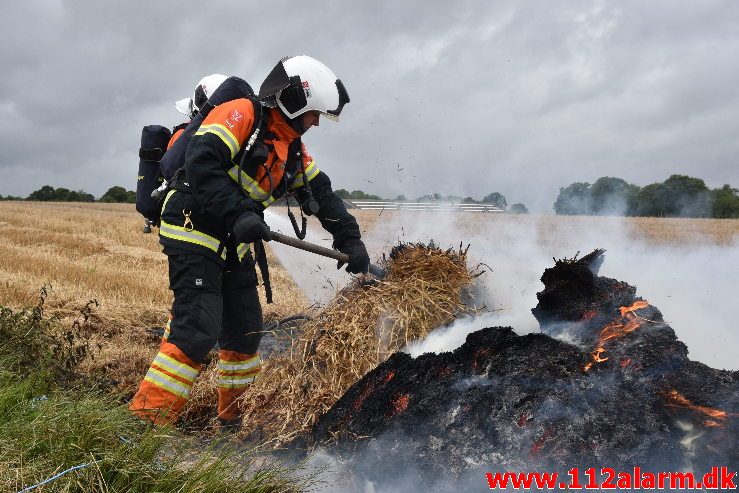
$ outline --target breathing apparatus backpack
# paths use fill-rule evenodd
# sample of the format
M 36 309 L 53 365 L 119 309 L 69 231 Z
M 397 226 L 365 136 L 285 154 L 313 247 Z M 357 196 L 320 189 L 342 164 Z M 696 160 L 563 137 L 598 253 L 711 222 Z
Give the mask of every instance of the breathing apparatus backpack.
M 169 129 L 160 125 L 149 125 L 142 128 L 141 141 L 141 146 L 139 150 L 139 163 L 136 193 L 136 210 L 145 217 L 144 232 L 150 232 L 149 224 L 158 222 L 159 211 L 155 200 L 151 197 L 151 193 L 163 183 L 163 178 L 160 166 L 160 161 L 164 155 L 172 134 Z

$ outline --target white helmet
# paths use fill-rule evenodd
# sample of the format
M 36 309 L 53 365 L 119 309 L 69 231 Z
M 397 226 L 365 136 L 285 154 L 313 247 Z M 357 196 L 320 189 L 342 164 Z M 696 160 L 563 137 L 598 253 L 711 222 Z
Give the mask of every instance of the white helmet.
M 175 108 L 180 112 L 191 118 L 193 118 L 203 107 L 208 100 L 218 88 L 228 77 L 221 74 L 212 74 L 201 79 L 198 83 L 196 87 L 192 98 L 186 98 L 175 102 Z
M 269 107 L 277 105 L 288 118 L 292 119 L 308 111 L 318 111 L 331 120 L 338 121 L 344 105 L 351 100 L 341 80 L 337 78 L 333 71 L 319 61 L 307 56 L 284 57 L 273 69 L 261 85 L 259 93 L 259 99 L 264 101 Z

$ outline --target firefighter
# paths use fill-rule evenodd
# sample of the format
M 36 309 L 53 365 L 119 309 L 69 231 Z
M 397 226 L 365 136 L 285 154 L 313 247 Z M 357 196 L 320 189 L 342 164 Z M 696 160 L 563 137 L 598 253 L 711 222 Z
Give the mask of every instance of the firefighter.
M 356 221 L 347 211 L 342 200 L 333 193 L 329 177 L 321 171 L 301 141 L 301 137 L 324 117 L 337 121 L 349 97 L 344 85 L 327 66 L 307 55 L 283 58 L 263 81 L 257 98 L 238 98 L 210 108 L 188 144 L 184 167 L 187 178 L 168 193 L 162 210 L 160 240 L 169 263 L 169 283 L 174 295 L 169 335 L 160 348 L 130 405 L 133 413 L 158 423 L 173 423 L 187 401 L 189 392 L 211 349 L 218 343 L 218 419 L 228 427 L 240 424 L 239 400 L 260 371 L 261 361 L 258 350 L 261 337 L 262 312 L 257 292 L 257 279 L 251 250 L 253 242 L 270 241 L 270 229 L 264 221 L 263 211 L 276 200 L 288 194 L 294 194 L 306 214 L 313 214 L 333 237 L 335 248 L 350 256 L 346 271 L 353 273 L 368 272 L 369 258 Z
M 173 146 L 175 141 L 181 136 L 184 129 L 206 104 L 210 98 L 223 82 L 227 80 L 227 76 L 220 74 L 212 74 L 202 78 L 197 84 L 192 97 L 179 100 L 175 102 L 175 107 L 177 111 L 188 117 L 188 121 L 175 127 L 171 138 L 166 149 L 168 150 Z

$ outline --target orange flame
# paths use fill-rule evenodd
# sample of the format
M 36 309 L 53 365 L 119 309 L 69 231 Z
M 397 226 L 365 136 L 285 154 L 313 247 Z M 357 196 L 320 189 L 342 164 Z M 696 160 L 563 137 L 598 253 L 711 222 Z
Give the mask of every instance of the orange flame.
M 728 412 L 718 409 L 705 406 L 700 406 L 694 404 L 676 390 L 674 389 L 663 394 L 668 401 L 666 405 L 674 407 L 680 407 L 690 409 L 701 413 L 711 418 L 704 421 L 704 425 L 708 427 L 723 427 L 725 421 L 730 415 Z
M 406 394 L 402 394 L 392 401 L 393 406 L 394 414 L 400 413 L 406 410 L 409 404 L 409 396 Z
M 620 320 L 615 320 L 607 325 L 601 330 L 596 347 L 591 353 L 591 361 L 585 364 L 584 369 L 586 372 L 592 367 L 594 363 L 602 363 L 610 358 L 602 356 L 605 351 L 605 342 L 614 339 L 623 337 L 641 327 L 644 319 L 635 314 L 635 311 L 649 306 L 648 301 L 639 300 L 627 307 L 620 307 Z

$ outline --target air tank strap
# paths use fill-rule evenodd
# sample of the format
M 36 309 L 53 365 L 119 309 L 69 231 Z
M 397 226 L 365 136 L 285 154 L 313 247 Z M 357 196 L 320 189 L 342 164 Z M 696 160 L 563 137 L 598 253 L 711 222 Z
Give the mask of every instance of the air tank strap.
M 268 263 L 266 255 L 266 250 L 262 241 L 258 240 L 253 243 L 255 259 L 262 275 L 262 279 L 265 292 L 265 296 L 267 304 L 272 304 L 273 300 Z

